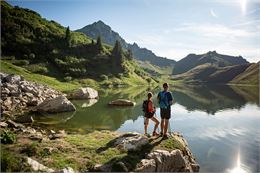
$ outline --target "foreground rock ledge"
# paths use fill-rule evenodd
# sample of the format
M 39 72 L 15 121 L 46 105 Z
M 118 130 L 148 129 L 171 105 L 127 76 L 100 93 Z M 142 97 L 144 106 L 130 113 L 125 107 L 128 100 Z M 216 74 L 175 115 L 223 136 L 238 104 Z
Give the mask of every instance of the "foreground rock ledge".
M 145 154 L 143 159 L 141 159 L 134 170 L 130 170 L 125 162 L 121 161 L 117 161 L 109 163 L 102 165 L 96 165 L 94 171 L 111 172 L 118 171 L 123 172 L 127 172 L 131 171 L 136 172 L 199 172 L 200 165 L 196 163 L 195 159 L 192 154 L 185 139 L 180 134 L 175 132 L 171 134 L 170 138 L 166 140 L 177 140 L 181 145 L 182 150 L 176 149 L 171 150 L 168 148 L 151 150 L 150 152 Z M 147 137 L 137 133 L 128 133 L 120 136 L 113 141 L 110 145 L 111 147 L 115 147 L 121 150 L 129 152 L 143 152 L 147 146 L 149 149 L 149 141 L 159 139 L 157 138 L 147 138 Z M 162 139 L 158 140 L 162 142 Z

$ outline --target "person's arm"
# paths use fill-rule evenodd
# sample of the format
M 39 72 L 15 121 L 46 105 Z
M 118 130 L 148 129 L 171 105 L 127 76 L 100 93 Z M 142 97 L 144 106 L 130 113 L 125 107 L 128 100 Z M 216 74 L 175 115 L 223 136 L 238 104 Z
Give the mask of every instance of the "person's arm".
M 160 91 L 157 96 L 157 100 L 160 105 Z
M 172 105 L 173 103 L 173 98 L 171 93 L 169 92 L 168 91 L 168 96 L 169 104 Z

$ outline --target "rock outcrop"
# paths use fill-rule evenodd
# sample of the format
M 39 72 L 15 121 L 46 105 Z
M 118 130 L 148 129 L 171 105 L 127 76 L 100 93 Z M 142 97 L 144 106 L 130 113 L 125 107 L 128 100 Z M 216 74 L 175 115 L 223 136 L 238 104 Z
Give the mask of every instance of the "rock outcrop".
M 136 103 L 132 101 L 124 99 L 118 99 L 113 101 L 112 101 L 108 103 L 109 105 L 116 106 L 134 106 Z
M 10 74 L 7 74 L 0 72 L 1 84 L 0 82 L 1 88 L 1 101 L 0 99 L 1 107 L 1 114 L 10 115 L 19 114 L 23 114 L 23 112 L 28 111 L 34 107 L 37 106 L 46 100 L 50 100 L 63 95 L 62 93 L 51 88 L 45 85 L 42 85 L 37 83 L 24 80 L 22 76 Z
M 136 151 L 141 149 L 141 147 L 149 143 L 148 137 L 141 135 L 137 133 L 125 133 L 127 134 L 122 135 L 116 139 L 115 143 L 114 141 L 114 146 L 121 150 L 128 151 Z
M 38 112 L 49 113 L 69 112 L 75 111 L 76 109 L 74 105 L 64 96 L 58 96 L 58 97 L 50 99 L 48 99 L 44 100 L 41 104 L 39 104 L 36 108 Z
M 84 88 L 81 88 L 69 94 L 68 93 L 68 98 L 73 99 L 94 99 L 98 98 L 98 93 L 95 89 L 88 87 Z
M 95 171 L 109 172 L 114 171 L 127 172 L 131 171 L 136 172 L 198 172 L 200 167 L 196 162 L 188 147 L 187 143 L 183 137 L 183 136 L 178 133 L 172 133 L 168 140 L 174 140 L 181 144 L 181 149 L 171 149 L 159 147 L 163 149 L 156 149 L 152 150 L 147 153 L 144 153 L 144 156 L 140 157 L 136 162 L 138 163 L 134 169 L 127 167 L 128 163 L 123 160 L 112 162 L 107 163 L 103 165 L 95 165 L 94 170 Z M 118 149 L 122 149 L 128 152 L 141 152 L 151 145 L 149 142 L 149 138 L 137 133 L 127 133 L 116 138 L 110 145 L 110 147 L 115 147 Z M 150 140 L 155 140 L 154 138 Z

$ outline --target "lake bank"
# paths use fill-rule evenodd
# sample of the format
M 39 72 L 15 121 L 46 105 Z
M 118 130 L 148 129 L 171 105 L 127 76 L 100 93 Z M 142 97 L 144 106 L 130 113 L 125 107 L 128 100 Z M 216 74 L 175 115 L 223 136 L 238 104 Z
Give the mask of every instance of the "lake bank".
M 164 140 L 160 137 L 155 137 L 149 138 L 143 135 L 135 133 L 122 133 L 111 131 L 93 131 L 84 134 L 72 133 L 69 131 L 48 129 L 41 126 L 33 125 L 34 119 L 30 116 L 25 116 L 23 120 L 25 124 L 16 123 L 24 112 L 39 111 L 39 106 L 47 101 L 51 101 L 62 96 L 66 99 L 64 94 L 39 84 L 26 81 L 21 76 L 1 74 L 1 81 L 3 86 L 4 92 L 1 93 L 4 98 L 2 102 L 4 118 L 1 119 L 1 171 L 5 172 L 36 171 L 52 172 L 64 170 L 69 170 L 74 172 L 91 171 L 138 171 L 169 172 L 184 171 L 186 172 L 199 171 L 199 166 L 196 162 L 189 148 L 185 139 L 178 133 L 174 133 L 170 134 L 169 138 Z M 51 110 L 64 111 L 60 109 L 52 108 L 56 103 L 48 106 L 48 110 L 43 110 L 47 113 Z M 168 162 L 161 162 L 164 158 Z M 68 100 L 65 101 L 73 105 Z M 43 115 L 38 113 L 38 117 Z M 31 104 L 32 100 L 35 104 Z M 50 115 L 55 117 L 57 115 Z

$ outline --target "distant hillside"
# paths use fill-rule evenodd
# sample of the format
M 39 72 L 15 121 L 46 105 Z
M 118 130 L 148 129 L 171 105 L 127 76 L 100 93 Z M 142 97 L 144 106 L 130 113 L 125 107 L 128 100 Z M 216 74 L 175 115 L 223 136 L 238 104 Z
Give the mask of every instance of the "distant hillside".
M 49 21 L 43 18 L 36 12 L 29 9 L 21 8 L 17 6 L 12 6 L 5 1 L 1 1 L 1 59 L 7 62 L 23 68 L 33 73 L 37 73 L 55 77 L 60 80 L 70 81 L 74 79 L 84 79 L 89 78 L 100 81 L 106 81 L 111 82 L 110 79 L 117 79 L 118 83 L 124 80 L 128 82 L 133 81 L 136 83 L 143 83 L 152 82 L 149 74 L 139 67 L 133 59 L 132 55 L 127 52 L 122 50 L 120 43 L 113 45 L 114 47 L 104 44 L 99 40 L 95 41 L 88 37 L 82 33 L 70 31 L 69 27 L 65 27 L 54 21 Z
M 114 45 L 116 40 L 118 40 L 121 44 L 124 49 L 128 49 L 132 51 L 134 57 L 139 60 L 144 61 L 148 61 L 152 64 L 162 67 L 170 66 L 174 65 L 176 61 L 162 57 L 156 56 L 152 51 L 145 48 L 140 48 L 136 43 L 132 44 L 127 43 L 118 33 L 112 30 L 110 26 L 106 25 L 103 21 L 98 21 L 77 30 L 75 31 L 81 32 L 94 39 L 96 39 L 100 35 L 105 44 Z
M 196 82 L 215 83 L 222 84 L 231 82 L 233 80 L 242 74 L 245 74 L 241 76 L 243 76 L 255 78 L 255 74 L 253 73 L 247 73 L 252 71 L 250 70 L 246 70 L 251 68 L 249 67 L 255 64 L 246 64 L 238 65 L 223 67 L 218 67 L 218 66 L 207 63 L 207 64 L 200 65 L 184 73 L 178 75 L 174 75 L 173 78 L 175 80 L 182 80 L 190 82 Z M 245 83 L 250 84 L 256 84 L 254 83 L 255 82 L 249 81 L 245 79 Z M 237 84 L 238 80 L 237 80 L 236 80 L 232 82 Z
M 239 65 L 248 63 L 248 61 L 243 58 L 244 57 L 238 56 L 238 57 L 226 55 L 219 54 L 215 51 L 209 51 L 209 52 L 204 54 L 198 55 L 194 54 L 190 54 L 176 63 L 174 67 L 173 72 L 174 75 L 184 73 L 199 65 L 208 64 L 208 63 L 217 67 L 223 67 L 235 65 Z
M 232 79 L 231 83 L 240 84 L 248 84 L 248 83 L 252 84 L 259 85 L 260 71 L 259 72 L 260 62 L 257 63 L 254 63 L 249 66 L 245 71 L 238 75 L 233 79 Z

